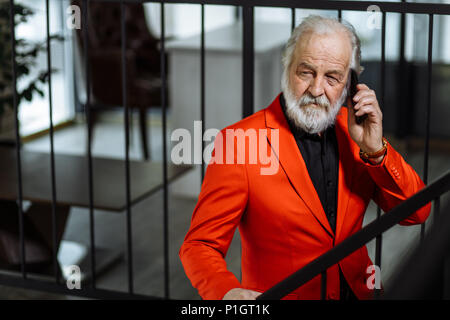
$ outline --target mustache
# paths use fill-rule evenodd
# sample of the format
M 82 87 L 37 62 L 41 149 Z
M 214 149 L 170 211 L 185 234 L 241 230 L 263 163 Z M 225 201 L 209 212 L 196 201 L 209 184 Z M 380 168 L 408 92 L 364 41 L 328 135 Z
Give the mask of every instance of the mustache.
M 325 95 L 323 95 L 316 97 L 313 96 L 308 92 L 303 95 L 302 95 L 298 101 L 298 104 L 300 107 L 312 104 L 315 104 L 327 110 L 329 109 L 331 105 L 329 101 Z

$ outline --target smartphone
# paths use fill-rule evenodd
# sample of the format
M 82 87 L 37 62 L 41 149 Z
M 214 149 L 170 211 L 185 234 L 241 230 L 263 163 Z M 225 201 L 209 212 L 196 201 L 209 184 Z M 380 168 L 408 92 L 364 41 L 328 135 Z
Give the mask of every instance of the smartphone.
M 350 71 L 350 83 L 349 96 L 352 109 L 354 105 L 353 98 L 355 94 L 356 94 L 358 90 L 357 90 L 356 86 L 358 83 L 358 76 L 356 71 L 352 69 Z M 361 124 L 367 117 L 367 114 L 366 114 L 362 116 L 356 116 L 356 122 L 357 124 Z

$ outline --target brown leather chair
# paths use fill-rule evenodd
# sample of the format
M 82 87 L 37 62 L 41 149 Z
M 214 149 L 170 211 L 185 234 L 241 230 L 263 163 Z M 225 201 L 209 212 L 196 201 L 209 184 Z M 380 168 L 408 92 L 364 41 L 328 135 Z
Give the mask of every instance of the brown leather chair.
M 121 40 L 121 12 L 120 3 L 114 2 L 90 2 L 88 23 L 89 59 L 91 91 L 91 123 L 92 129 L 97 120 L 97 113 L 107 108 L 123 106 L 122 93 L 122 63 Z M 143 150 L 144 158 L 149 160 L 150 156 L 147 139 L 147 109 L 161 106 L 160 51 L 158 47 L 160 41 L 151 34 L 147 27 L 143 5 L 138 3 L 130 3 L 125 5 L 126 43 L 126 82 L 127 102 L 130 110 L 137 109 L 139 113 L 140 132 Z M 85 60 L 83 46 L 83 24 L 77 32 L 77 39 L 80 49 L 82 64 Z M 83 10 L 83 1 L 76 0 L 72 2 Z

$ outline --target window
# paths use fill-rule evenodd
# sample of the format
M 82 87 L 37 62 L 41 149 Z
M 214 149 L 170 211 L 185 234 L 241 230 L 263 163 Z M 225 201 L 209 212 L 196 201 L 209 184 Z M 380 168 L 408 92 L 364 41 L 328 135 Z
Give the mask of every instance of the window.
M 52 90 L 53 124 L 55 125 L 74 118 L 73 79 L 73 75 L 71 57 L 71 31 L 66 27 L 65 20 L 65 8 L 69 5 L 67 1 L 54 0 L 50 2 L 50 35 L 58 34 L 64 37 L 63 41 L 52 40 L 51 45 L 51 57 L 52 69 L 56 69 L 52 76 Z M 19 109 L 20 132 L 21 136 L 26 136 L 49 128 L 50 123 L 49 110 L 49 105 L 48 84 L 40 86 L 45 94 L 43 98 L 35 94 L 30 102 L 26 101 L 21 102 Z M 16 2 L 28 6 L 34 11 L 34 15 L 30 17 L 29 22 L 20 24 L 16 29 L 16 37 L 31 42 L 41 42 L 46 41 L 46 19 L 45 0 L 21 0 Z M 36 57 L 36 65 L 32 68 L 29 76 L 19 79 L 17 85 L 19 90 L 25 86 L 33 76 L 35 77 L 39 72 L 47 69 L 47 52 L 45 50 Z

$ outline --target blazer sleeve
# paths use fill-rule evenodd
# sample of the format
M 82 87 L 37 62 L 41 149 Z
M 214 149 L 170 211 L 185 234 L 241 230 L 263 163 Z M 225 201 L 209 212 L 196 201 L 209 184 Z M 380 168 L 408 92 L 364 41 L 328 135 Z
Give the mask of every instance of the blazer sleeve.
M 246 169 L 243 164 L 230 164 L 213 162 L 213 158 L 225 160 L 226 156 L 223 150 L 223 159 L 216 148 L 224 146 L 222 140 L 216 137 L 211 161 L 208 165 L 197 204 L 194 210 L 190 227 L 179 252 L 180 258 L 186 274 L 203 299 L 221 299 L 232 288 L 241 287 L 240 283 L 233 273 L 227 269 L 225 257 L 237 226 L 246 207 L 248 196 L 248 186 Z
M 402 202 L 416 193 L 425 186 L 421 179 L 415 171 L 392 146 L 388 142 L 387 147 L 387 152 L 382 162 L 377 165 L 372 165 L 367 162 L 368 171 L 376 185 L 373 197 L 374 201 L 378 204 L 383 211 L 387 212 Z M 408 225 L 421 224 L 428 218 L 431 207 L 431 203 L 429 203 L 413 213 L 407 218 L 399 223 L 401 225 Z

